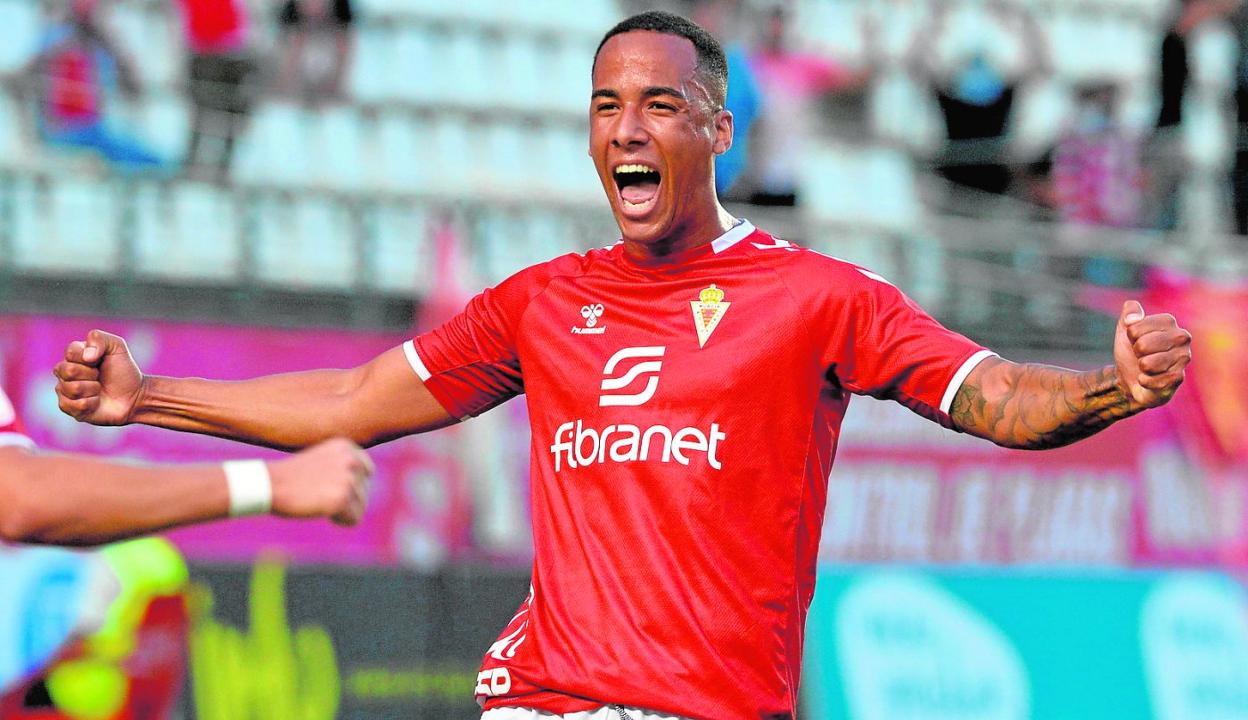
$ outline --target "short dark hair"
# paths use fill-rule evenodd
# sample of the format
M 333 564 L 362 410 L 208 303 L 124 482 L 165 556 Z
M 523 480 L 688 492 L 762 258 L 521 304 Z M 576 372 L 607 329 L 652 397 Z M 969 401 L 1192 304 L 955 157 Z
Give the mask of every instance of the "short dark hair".
M 672 13 L 658 10 L 644 12 L 625 19 L 607 31 L 594 54 L 594 66 L 602 48 L 608 40 L 617 35 L 634 31 L 648 31 L 674 35 L 687 39 L 694 45 L 697 59 L 696 70 L 703 78 L 712 102 L 721 110 L 725 104 L 728 80 L 728 69 L 725 54 L 719 42 L 705 29 L 688 19 Z

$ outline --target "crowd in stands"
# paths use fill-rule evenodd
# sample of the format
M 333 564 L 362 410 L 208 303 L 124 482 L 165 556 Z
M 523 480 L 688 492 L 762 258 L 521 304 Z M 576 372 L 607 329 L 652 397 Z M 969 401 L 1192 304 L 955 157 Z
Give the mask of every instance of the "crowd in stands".
M 1077 225 L 1172 230 L 1182 225 L 1182 184 L 1191 171 L 1192 155 L 1181 129 L 1203 82 L 1193 54 L 1201 36 L 1217 32 L 1234 40 L 1226 102 L 1203 98 L 1237 127 L 1248 119 L 1248 4 L 1240 0 L 1170 0 L 1151 20 L 1155 61 L 1145 77 L 1151 88 L 1112 72 L 1063 78 L 1058 91 L 1052 90 L 1060 53 L 1034 2 L 1016 1 L 903 3 L 838 0 L 823 4 L 853 9 L 839 16 L 853 27 L 820 28 L 803 0 L 670 0 L 656 3 L 619 0 L 619 13 L 659 5 L 690 15 L 717 34 L 727 47 L 731 78 L 728 106 L 736 119 L 736 144 L 717 164 L 719 188 L 728 199 L 765 205 L 819 204 L 807 181 L 816 148 L 830 149 L 851 164 L 901 152 L 915 176 L 939 178 L 960 207 L 976 207 L 975 198 L 1007 196 L 1035 209 L 1037 215 Z M 106 23 L 108 0 L 69 0 L 54 4 L 38 47 L 20 70 L 6 77 L 33 111 L 33 134 L 49 147 L 95 151 L 120 171 L 231 183 L 234 151 L 259 103 L 288 102 L 313 111 L 354 102 L 348 80 L 359 45 L 357 14 L 369 19 L 348 0 L 286 0 L 274 4 L 239 0 L 176 0 L 185 57 L 182 90 L 191 113 L 183 153 L 165 157 L 116 117 L 110 102 L 118 94 L 131 99 L 144 91 L 135 68 L 145 61 L 143 47 L 124 47 Z M 1225 197 L 1226 230 L 1248 235 L 1248 144 L 1237 134 L 1226 141 L 1225 156 L 1204 164 L 1227 178 L 1216 186 Z M 916 113 L 898 114 L 883 100 L 901 82 L 909 86 L 911 104 L 930 108 L 937 142 L 924 144 Z M 1050 89 L 1049 127 L 1026 140 L 1020 131 L 1026 98 Z M 271 48 L 255 42 L 257 25 L 270 29 Z M 852 53 L 824 36 L 851 37 Z
M 176 0 L 185 50 L 185 92 L 191 111 L 184 158 L 161 158 L 110 115 L 105 100 L 116 89 L 133 98 L 141 92 L 134 63 L 145 59 L 140 48 L 123 48 L 102 19 L 108 1 L 72 0 L 51 12 L 34 56 L 8 79 L 21 98 L 35 108 L 32 115 L 37 136 L 47 144 L 93 150 L 122 171 L 140 170 L 169 173 L 179 164 L 185 176 L 228 182 L 236 140 L 246 127 L 251 109 L 266 91 L 316 106 L 343 99 L 343 77 L 349 62 L 352 43 L 349 29 L 354 17 L 350 0 L 284 0 L 273 18 L 282 27 L 279 71 L 270 73 L 251 42 L 252 6 L 245 0 Z

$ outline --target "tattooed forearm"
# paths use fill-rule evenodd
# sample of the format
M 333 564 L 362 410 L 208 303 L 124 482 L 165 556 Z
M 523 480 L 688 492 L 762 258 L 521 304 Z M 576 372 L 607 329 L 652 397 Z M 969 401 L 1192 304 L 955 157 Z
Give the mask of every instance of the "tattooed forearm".
M 1007 447 L 1030 449 L 1042 449 L 1062 446 L 1089 436 L 1118 420 L 1140 411 L 1119 386 L 1113 365 L 1086 373 L 1038 364 L 1017 364 L 991 357 L 974 370 L 957 393 L 949 410 L 956 427 Z

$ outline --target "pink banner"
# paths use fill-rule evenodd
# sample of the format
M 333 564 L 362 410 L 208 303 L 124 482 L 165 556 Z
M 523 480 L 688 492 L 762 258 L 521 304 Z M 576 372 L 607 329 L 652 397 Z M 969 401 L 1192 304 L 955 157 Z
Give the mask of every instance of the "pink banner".
M 1209 460 L 1191 438 L 1205 418 L 1193 415 L 1196 384 L 1184 387 L 1171 406 L 1125 421 L 1082 443 L 1046 452 L 1005 451 L 981 440 L 944 430 L 891 403 L 856 397 L 851 403 L 830 484 L 821 559 L 826 562 L 908 562 L 1123 566 L 1217 564 L 1248 569 L 1248 474 L 1242 464 Z M 524 566 L 528 562 L 527 421 L 523 401 L 516 401 L 453 429 L 393 442 L 370 450 L 379 470 L 369 511 L 362 526 L 347 531 L 327 523 L 255 519 L 177 531 L 171 537 L 194 559 L 247 559 L 264 547 L 279 547 L 300 561 L 395 563 L 434 567 L 446 561 L 487 560 Z M 141 427 L 96 428 L 75 423 L 57 411 L 50 371 L 68 341 L 98 325 L 126 336 L 142 367 L 150 373 L 232 379 L 283 371 L 356 365 L 403 341 L 402 336 L 335 331 L 300 331 L 74 318 L 0 317 L 0 377 L 18 405 L 35 439 L 44 447 L 160 461 L 212 461 L 271 453 L 220 440 Z
M 1100 566 L 1237 564 L 1247 567 L 1248 479 L 1241 473 L 1221 474 L 1199 462 L 1187 449 L 1177 429 L 1183 417 L 1169 407 L 1126 420 L 1089 439 L 1064 448 L 1040 452 L 1004 450 L 972 437 L 957 435 L 922 420 L 897 405 L 856 397 L 851 404 L 829 489 L 829 501 L 820 558 L 826 562 L 885 562 L 1021 564 Z
M 283 330 L 108 319 L 32 317 L 4 317 L 0 319 L 0 378 L 25 420 L 29 433 L 42 447 L 161 462 L 202 462 L 244 457 L 276 457 L 277 453 L 213 438 L 142 427 L 99 428 L 76 423 L 58 411 L 50 371 L 62 355 L 66 344 L 96 326 L 124 336 L 144 373 L 234 380 L 277 372 L 357 365 L 402 342 L 406 338 L 387 334 L 318 330 Z M 269 518 L 256 518 L 178 530 L 169 535 L 192 559 L 251 559 L 261 548 L 278 548 L 300 562 L 405 563 L 430 567 L 443 562 L 474 557 L 472 499 L 459 465 L 457 450 L 436 435 L 399 440 L 370 450 L 378 469 L 369 509 L 361 526 L 343 530 L 326 521 L 295 522 Z

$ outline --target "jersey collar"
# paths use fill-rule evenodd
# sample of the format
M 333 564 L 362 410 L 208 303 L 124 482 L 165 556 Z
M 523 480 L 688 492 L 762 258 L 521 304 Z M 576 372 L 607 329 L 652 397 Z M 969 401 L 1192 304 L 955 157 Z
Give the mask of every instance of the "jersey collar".
M 712 241 L 711 246 L 714 253 L 718 254 L 723 252 L 755 232 L 755 227 L 747 220 L 743 219 L 719 237 Z

